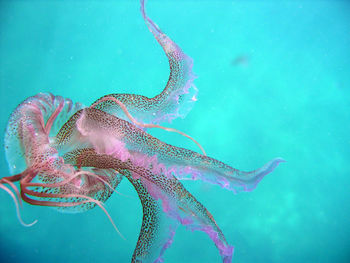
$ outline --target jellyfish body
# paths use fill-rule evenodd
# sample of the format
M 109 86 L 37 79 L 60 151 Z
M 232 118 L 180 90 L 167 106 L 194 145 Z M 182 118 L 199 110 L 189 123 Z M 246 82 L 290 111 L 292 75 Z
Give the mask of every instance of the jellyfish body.
M 170 67 L 170 75 L 167 85 L 160 94 L 152 98 L 134 94 L 110 94 L 96 100 L 89 108 L 59 96 L 42 93 L 29 98 L 19 105 L 10 117 L 5 136 L 5 151 L 11 175 L 0 179 L 0 187 L 11 195 L 15 201 L 22 200 L 34 205 L 57 207 L 60 211 L 82 212 L 99 205 L 115 225 L 102 204 L 109 198 L 124 176 L 131 183 L 137 192 L 143 208 L 143 219 L 140 233 L 131 262 L 162 262 L 162 257 L 165 251 L 171 244 L 177 228 L 180 224 L 193 231 L 203 231 L 212 239 L 225 263 L 232 261 L 233 247 L 229 245 L 210 212 L 182 185 L 181 180 L 199 180 L 218 185 L 235 193 L 253 190 L 265 175 L 273 171 L 283 159 L 275 158 L 259 169 L 249 172 L 240 171 L 205 154 L 170 145 L 148 134 L 146 128 L 155 127 L 173 131 L 177 130 L 157 125 L 162 122 L 185 116 L 196 100 L 197 89 L 193 84 L 192 60 L 167 36 L 155 24 L 145 13 L 144 1 L 141 0 L 141 12 L 148 28 L 163 49 L 168 59 Z M 20 191 L 16 188 L 15 182 L 19 182 Z M 12 193 L 11 188 L 17 193 L 17 197 Z

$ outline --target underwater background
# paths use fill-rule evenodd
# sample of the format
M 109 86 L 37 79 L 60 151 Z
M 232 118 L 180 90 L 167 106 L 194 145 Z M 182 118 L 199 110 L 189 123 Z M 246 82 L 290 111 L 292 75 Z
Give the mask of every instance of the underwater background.
M 146 7 L 148 14 L 194 61 L 194 71 L 199 77 L 194 81 L 199 91 L 199 98 L 195 106 L 185 119 L 177 119 L 166 125 L 186 132 L 201 143 L 208 155 L 242 170 L 255 170 L 276 156 L 288 160 L 266 177 L 253 192 L 234 194 L 217 186 L 209 186 L 198 181 L 184 182 L 185 186 L 212 214 L 228 240 L 235 248 L 233 263 L 288 262 L 350 262 L 350 14 L 350 1 L 171 1 L 149 0 Z M 0 130 L 4 132 L 10 113 L 25 99 L 40 92 L 50 92 L 88 105 L 103 95 L 113 93 L 134 93 L 152 97 L 164 89 L 169 73 L 168 62 L 161 48 L 146 27 L 140 13 L 138 1 L 10 1 L 0 1 Z M 130 262 L 140 229 L 142 216 L 141 204 L 131 185 L 125 179 L 117 190 L 125 195 L 114 194 L 106 203 L 107 209 L 126 239 L 122 239 L 114 230 L 104 213 L 98 208 L 79 214 L 60 213 L 53 209 L 25 204 L 21 214 L 25 222 L 39 221 L 33 227 L 25 228 L 18 222 L 13 201 L 5 191 L 0 191 L 0 262 Z M 220 256 L 213 243 L 205 233 L 188 231 L 182 226 L 177 230 L 172 247 L 165 252 L 165 263 L 186 262 L 221 262 Z M 159 130 L 150 130 L 151 134 L 171 144 L 196 150 L 195 144 L 179 135 Z M 0 150 L 0 177 L 9 175 L 4 152 Z

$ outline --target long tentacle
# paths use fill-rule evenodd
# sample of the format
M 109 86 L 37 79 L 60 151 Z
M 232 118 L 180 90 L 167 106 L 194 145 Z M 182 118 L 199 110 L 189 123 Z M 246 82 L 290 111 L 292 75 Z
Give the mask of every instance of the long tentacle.
M 102 182 L 112 191 L 118 193 L 109 183 L 100 176 L 90 172 L 86 171 L 79 171 L 69 176 L 68 174 L 67 177 L 67 178 L 59 182 L 55 183 L 25 183 L 25 186 L 28 187 L 38 187 L 51 188 L 55 188 L 66 185 L 74 179 L 82 175 L 90 176 L 97 179 Z
M 99 206 L 108 218 L 114 228 L 119 235 L 124 239 L 125 238 L 121 233 L 115 224 L 113 220 L 106 209 L 104 208 L 103 203 L 97 200 L 85 195 L 75 194 L 60 194 L 42 193 L 27 189 L 26 183 L 21 183 L 21 196 L 23 200 L 31 204 L 36 205 L 42 206 L 63 207 L 72 207 L 77 206 L 81 204 L 88 203 L 94 203 Z M 62 202 L 49 201 L 32 199 L 26 195 L 30 195 L 32 196 L 41 198 L 66 199 L 83 199 L 82 201 Z
M 18 189 L 14 183 L 9 180 L 5 178 L 2 178 L 0 181 L 0 185 L 2 181 L 3 182 L 9 184 L 14 191 L 15 191 L 17 198 L 19 202 L 19 204 L 22 208 L 23 203 L 22 205 L 22 201 L 20 197 L 20 193 Z
M 193 151 L 167 144 L 161 141 L 140 129 L 130 123 L 108 114 L 102 111 L 90 108 L 87 108 L 79 112 L 68 122 L 64 126 L 57 136 L 57 147 L 67 148 L 66 152 L 72 150 L 71 145 L 75 146 L 77 142 L 84 147 L 92 147 L 99 153 L 110 154 L 123 160 L 130 159 L 136 164 L 140 165 L 141 161 L 144 166 L 150 163 L 154 166 L 154 170 L 163 170 L 163 173 L 175 171 L 175 176 L 179 179 L 203 180 L 210 183 L 219 185 L 236 193 L 243 191 L 253 191 L 265 175 L 273 171 L 284 160 L 280 158 L 273 159 L 262 167 L 256 170 L 248 172 L 238 170 L 226 164 L 208 156 L 202 155 Z M 65 131 L 70 129 L 71 133 L 67 138 Z
M 97 167 L 103 169 L 113 168 L 119 171 L 126 170 L 131 171 L 134 180 L 140 180 L 143 186 L 154 200 L 158 200 L 162 202 L 162 209 L 168 216 L 182 224 L 192 231 L 197 230 L 205 232 L 212 239 L 219 251 L 224 263 L 231 262 L 233 247 L 229 246 L 222 232 L 216 223 L 213 217 L 206 208 L 191 195 L 184 187 L 173 175 L 169 176 L 164 174 L 160 175 L 154 173 L 149 169 L 140 166 L 136 166 L 129 160 L 124 162 L 109 155 L 103 154 L 98 154 L 92 149 L 85 149 L 76 151 L 71 154 L 77 157 L 82 156 L 81 165 Z
M 140 179 L 134 179 L 131 172 L 125 169 L 120 169 L 119 172 L 126 176 L 132 184 L 137 192 L 142 204 L 143 214 L 142 225 L 136 246 L 132 258 L 132 263 L 147 263 L 162 262 L 161 259 L 166 249 L 171 245 L 178 223 L 176 220 L 172 219 L 162 212 L 161 203 L 152 197 L 142 183 Z
M 2 184 L 0 182 L 0 188 L 4 190 L 10 195 L 14 202 L 15 203 L 16 211 L 17 216 L 18 220 L 21 224 L 22 225 L 26 227 L 30 227 L 37 223 L 37 220 L 35 220 L 31 223 L 27 224 L 26 222 L 25 224 L 23 220 L 22 220 L 19 208 L 18 202 L 15 195 L 11 192 L 11 190 Z
M 206 155 L 206 153 L 202 146 L 194 139 L 190 136 L 186 134 L 185 133 L 175 129 L 162 126 L 155 124 L 149 124 L 140 122 L 135 119 L 129 112 L 124 104 L 120 101 L 113 97 L 109 96 L 108 97 L 104 97 L 99 100 L 92 105 L 91 108 L 92 108 L 97 104 L 103 101 L 112 101 L 119 105 L 120 106 L 122 110 L 131 122 L 136 125 L 143 128 L 159 128 L 170 132 L 174 132 L 178 133 L 187 138 L 191 140 L 199 147 L 203 154 L 204 155 Z
M 141 120 L 145 123 L 151 123 L 156 124 L 165 121 L 170 121 L 178 117 L 185 117 L 187 113 L 191 110 L 196 100 L 197 90 L 193 83 L 195 76 L 192 70 L 193 63 L 191 58 L 184 54 L 180 47 L 175 43 L 166 35 L 155 24 L 147 15 L 144 8 L 145 2 L 141 0 L 141 11 L 145 22 L 148 28 L 163 49 L 168 59 L 170 70 L 170 75 L 166 86 L 160 94 L 152 98 L 134 94 L 112 94 L 104 96 L 106 97 L 113 97 L 124 104 L 130 112 L 136 119 Z M 119 105 L 112 100 L 98 100 L 93 104 L 94 108 L 102 110 L 108 113 L 127 120 L 129 119 L 123 113 Z

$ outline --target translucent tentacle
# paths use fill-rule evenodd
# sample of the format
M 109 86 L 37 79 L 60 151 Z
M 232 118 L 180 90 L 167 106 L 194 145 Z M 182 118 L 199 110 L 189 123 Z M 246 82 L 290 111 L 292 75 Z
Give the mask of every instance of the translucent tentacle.
M 168 121 L 179 116 L 184 118 L 196 100 L 197 90 L 193 83 L 196 76 L 192 73 L 193 62 L 191 58 L 184 54 L 180 47 L 165 34 L 160 29 L 147 15 L 145 11 L 145 1 L 141 0 L 141 12 L 148 28 L 162 47 L 169 60 L 170 70 L 170 74 L 168 82 L 165 89 L 163 90 L 161 94 L 155 97 L 157 100 L 162 101 L 164 105 L 162 105 L 163 111 L 157 113 L 159 120 L 168 120 Z M 162 114 L 166 113 L 166 115 Z
M 95 178 L 99 181 L 103 182 L 109 189 L 110 190 L 113 192 L 119 193 L 111 186 L 112 185 L 100 176 L 91 172 L 87 171 L 80 171 L 67 176 L 67 178 L 59 182 L 50 184 L 51 183 L 26 183 L 26 187 L 37 187 L 52 188 L 56 188 L 67 185 L 69 183 L 74 179 L 75 179 L 81 176 L 81 175 L 94 177 Z
M 162 262 L 161 259 L 166 249 L 170 246 L 178 224 L 177 220 L 168 217 L 162 210 L 161 202 L 154 199 L 147 191 L 140 179 L 134 179 L 136 173 L 130 171 L 125 168 L 130 166 L 122 166 L 122 162 L 115 160 L 110 156 L 103 156 L 97 155 L 93 149 L 80 149 L 66 154 L 63 158 L 70 163 L 74 165 L 78 165 L 82 167 L 98 167 L 103 170 L 104 169 L 114 168 L 121 174 L 125 176 L 131 182 L 138 194 L 143 208 L 143 217 L 142 224 L 138 240 L 132 258 L 132 263 L 145 263 Z
M 94 109 L 94 105 L 99 103 L 104 100 L 107 101 L 107 100 L 112 101 L 119 105 L 122 110 L 124 113 L 132 123 L 140 127 L 145 128 L 159 128 L 165 130 L 169 132 L 174 132 L 178 133 L 187 138 L 193 141 L 200 149 L 205 156 L 206 154 L 206 153 L 202 146 L 194 139 L 190 136 L 186 134 L 185 133 L 175 129 L 162 126 L 154 124 L 149 124 L 137 121 L 129 112 L 124 104 L 115 98 L 113 97 L 104 97 L 97 102 L 96 102 L 90 107 Z
M 42 193 L 26 189 L 26 184 L 21 182 L 21 189 L 22 187 L 21 195 L 24 201 L 34 205 L 44 206 L 63 207 L 72 207 L 80 205 L 86 203 L 93 203 L 101 208 L 101 209 L 105 214 L 108 218 L 113 227 L 120 236 L 124 239 L 125 238 L 121 233 L 115 224 L 113 220 L 107 211 L 104 207 L 102 202 L 88 196 L 77 194 L 60 194 Z M 27 195 L 30 195 L 35 197 L 44 198 L 49 198 L 70 199 L 68 198 L 75 199 L 83 199 L 82 201 L 64 202 L 59 202 L 43 200 L 30 199 Z
M 162 202 L 162 210 L 171 218 L 186 226 L 191 231 L 197 230 L 205 232 L 212 239 L 219 251 L 225 263 L 231 262 L 233 251 L 233 247 L 229 246 L 222 232 L 216 223 L 213 217 L 206 208 L 191 195 L 175 177 L 163 174 L 159 175 L 144 167 L 134 165 L 130 160 L 124 162 L 109 155 L 103 154 L 97 154 L 92 148 L 75 151 L 74 155 L 83 157 L 81 164 L 83 166 L 91 166 L 98 167 L 102 169 L 107 168 L 114 168 L 123 174 L 123 170 L 128 170 L 132 172 L 132 184 L 137 179 L 137 187 L 145 188 L 148 194 L 147 198 L 151 197 Z M 170 245 L 172 239 L 168 239 L 163 243 L 166 247 Z M 150 216 L 154 219 L 158 218 L 155 214 Z M 154 204 L 154 200 L 150 205 Z M 143 183 L 141 187 L 140 182 Z M 150 241 L 146 239 L 145 241 Z
M 238 170 L 228 165 L 213 158 L 199 154 L 193 151 L 167 144 L 148 134 L 142 130 L 127 122 L 116 117 L 99 110 L 88 108 L 77 113 L 77 117 L 72 118 L 72 121 L 66 124 L 73 130 L 70 138 L 66 138 L 64 142 L 60 139 L 60 132 L 57 137 L 57 141 L 63 149 L 67 143 L 69 146 L 69 141 L 74 142 L 80 141 L 79 145 L 86 147 L 89 146 L 95 149 L 97 153 L 108 154 L 120 159 L 124 161 L 130 159 L 133 163 L 147 167 L 151 164 L 155 172 L 174 173 L 178 179 L 187 179 L 195 180 L 199 179 L 207 182 L 219 185 L 236 193 L 243 191 L 250 191 L 254 189 L 264 176 L 273 171 L 283 159 L 279 158 L 274 159 L 259 169 L 248 172 Z
M 178 117 L 184 118 L 191 109 L 194 103 L 197 99 L 197 90 L 193 83 L 195 76 L 192 70 L 193 63 L 191 58 L 186 55 L 168 36 L 164 34 L 146 14 L 143 0 L 141 0 L 141 11 L 146 24 L 149 29 L 163 49 L 168 59 L 170 68 L 170 75 L 165 89 L 158 95 L 152 98 L 148 98 L 144 96 L 132 94 L 112 94 L 104 96 L 106 97 L 113 97 L 124 104 L 128 110 L 136 119 L 145 123 L 150 123 L 157 124 L 163 121 L 170 121 Z M 118 104 L 110 100 L 101 100 L 94 102 L 94 108 L 102 110 L 108 113 L 124 119 L 128 120 Z
M 142 204 L 143 214 L 142 225 L 136 246 L 132 258 L 132 263 L 149 263 L 160 262 L 165 251 L 171 245 L 175 231 L 178 225 L 177 221 L 168 217 L 165 213 L 162 212 L 162 208 L 160 202 L 156 200 L 152 197 L 139 179 L 134 179 L 132 176 L 130 171 L 123 169 L 119 170 L 119 172 L 126 176 L 132 184 L 137 192 Z
M 14 183 L 6 178 L 2 178 L 1 180 L 0 178 L 0 184 L 1 186 L 2 182 L 9 184 L 14 191 L 15 191 L 17 199 L 18 199 L 20 207 L 22 207 L 23 206 L 22 201 L 20 197 L 20 193 L 18 189 Z
M 15 195 L 12 193 L 10 189 L 9 189 L 5 186 L 0 183 L 0 189 L 2 189 L 4 190 L 10 195 L 14 202 L 15 203 L 16 211 L 17 216 L 18 220 L 21 224 L 22 225 L 26 227 L 30 227 L 37 223 L 37 220 L 35 220 L 31 223 L 27 224 L 26 222 L 25 224 L 23 220 L 22 220 L 19 208 L 18 202 Z

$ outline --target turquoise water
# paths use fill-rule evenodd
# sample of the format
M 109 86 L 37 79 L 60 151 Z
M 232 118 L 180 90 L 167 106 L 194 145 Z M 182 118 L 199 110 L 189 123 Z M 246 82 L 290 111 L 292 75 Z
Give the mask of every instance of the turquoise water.
M 199 141 L 209 155 L 242 170 L 253 170 L 279 155 L 287 160 L 263 180 L 255 191 L 237 195 L 215 186 L 209 186 L 196 181 L 184 183 L 188 190 L 211 211 L 230 244 L 235 246 L 234 262 L 254 263 L 263 262 L 350 262 L 350 204 L 349 199 L 350 113 L 350 5 L 348 1 L 150 1 L 147 6 L 148 14 L 194 61 L 194 71 L 198 76 L 195 83 L 199 90 L 199 100 L 186 118 L 176 120 L 170 125 L 189 134 Z M 4 131 L 9 115 L 22 100 L 39 92 L 51 92 L 88 105 L 101 96 L 111 93 L 132 93 L 154 96 L 164 88 L 169 72 L 165 55 L 145 26 L 140 14 L 138 1 L 0 1 L 0 87 L 1 95 L 0 130 Z M 101 210 L 97 208 L 82 214 L 63 214 L 49 208 L 24 205 L 22 215 L 26 223 L 38 218 L 38 223 L 30 228 L 24 228 L 18 223 L 13 202 L 4 191 L 0 191 L 0 262 L 130 262 L 141 224 L 141 207 L 135 191 L 125 180 L 118 190 L 126 196 L 114 194 L 107 203 L 107 209 L 126 239 L 119 237 Z M 220 256 L 212 242 L 204 233 L 187 231 L 179 227 L 172 246 L 165 254 L 165 262 L 220 262 Z M 197 150 L 192 143 L 179 135 L 162 131 L 151 131 L 153 135 L 171 144 Z M 3 150 L 0 154 L 1 176 L 8 176 L 8 170 Z

